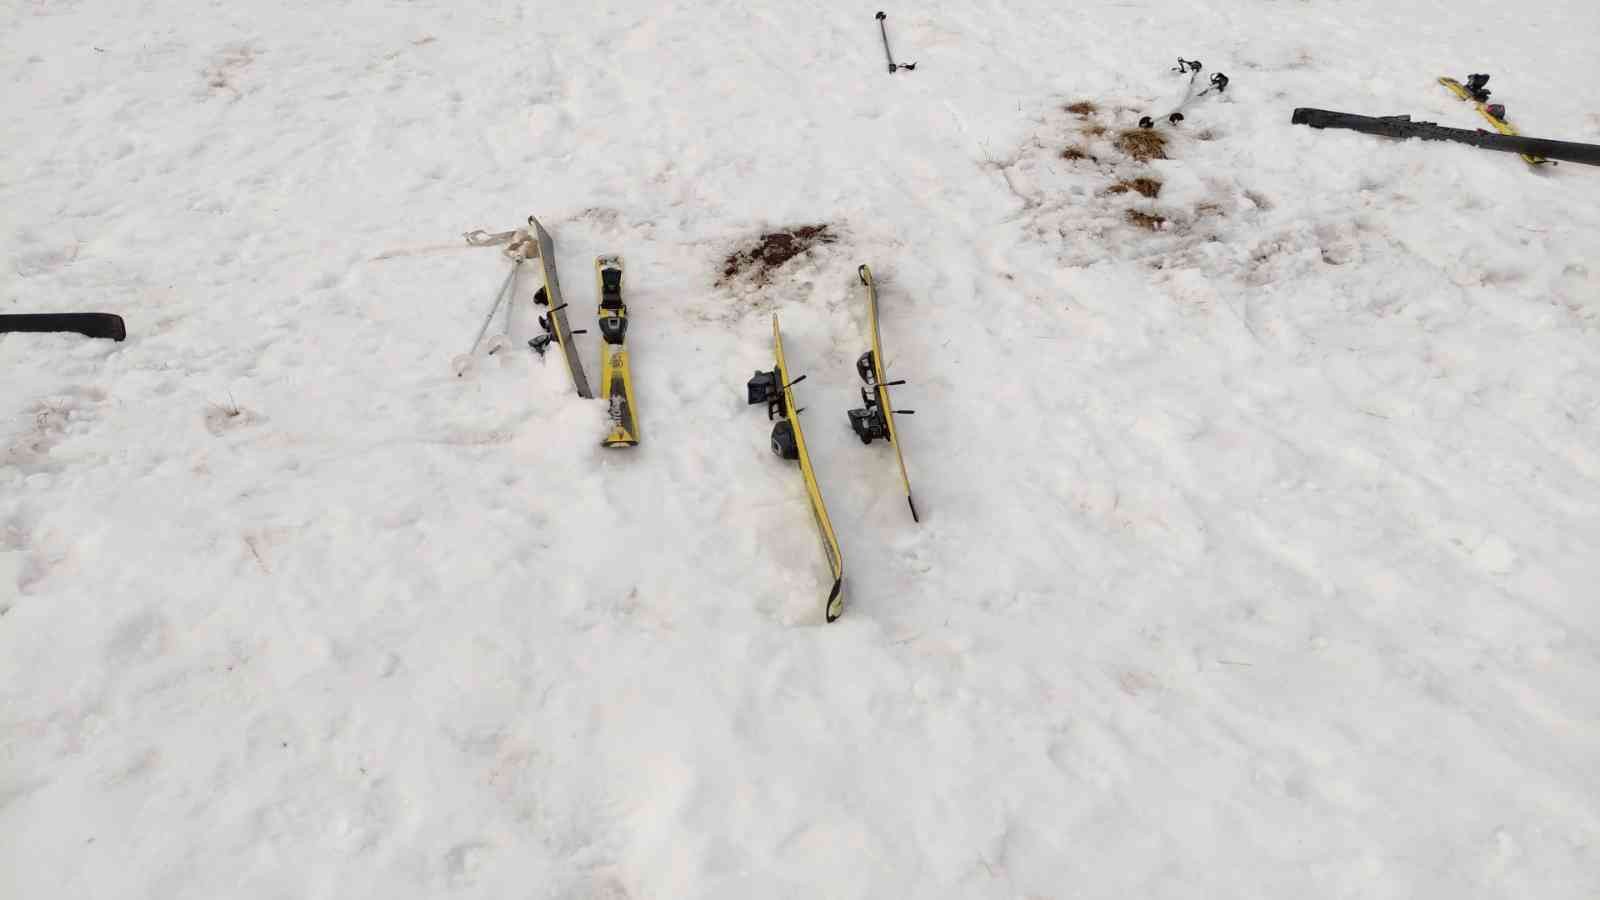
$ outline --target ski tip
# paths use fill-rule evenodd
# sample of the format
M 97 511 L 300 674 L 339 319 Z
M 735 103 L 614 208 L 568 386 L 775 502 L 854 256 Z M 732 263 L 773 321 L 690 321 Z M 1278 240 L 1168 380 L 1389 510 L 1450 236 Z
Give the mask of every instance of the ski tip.
M 870 270 L 866 264 L 862 264 L 858 266 L 858 277 L 863 284 L 871 284 L 872 278 Z
M 882 20 L 886 18 L 886 13 L 882 11 L 878 11 L 876 14 L 875 19 Z
M 825 612 L 826 621 L 830 623 L 835 621 L 842 615 L 843 609 L 842 586 L 842 576 L 834 580 L 829 596 Z
M 907 498 L 908 504 L 914 523 L 920 523 L 920 518 L 913 499 L 911 495 L 908 493 Z

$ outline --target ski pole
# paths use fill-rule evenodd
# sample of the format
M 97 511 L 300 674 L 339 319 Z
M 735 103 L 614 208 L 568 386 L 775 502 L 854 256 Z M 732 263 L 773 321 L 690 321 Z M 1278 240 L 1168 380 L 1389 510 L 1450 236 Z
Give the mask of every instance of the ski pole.
M 893 59 L 886 31 L 886 13 L 879 11 L 875 16 L 880 25 L 880 31 L 885 51 L 889 74 L 894 74 L 898 69 L 914 70 L 917 63 L 903 64 L 896 64 Z
M 496 296 L 494 303 L 484 321 L 469 350 L 469 355 L 476 351 L 501 304 L 511 287 L 520 267 L 520 262 L 514 264 L 502 284 Z M 509 306 L 508 308 L 508 321 L 509 319 Z

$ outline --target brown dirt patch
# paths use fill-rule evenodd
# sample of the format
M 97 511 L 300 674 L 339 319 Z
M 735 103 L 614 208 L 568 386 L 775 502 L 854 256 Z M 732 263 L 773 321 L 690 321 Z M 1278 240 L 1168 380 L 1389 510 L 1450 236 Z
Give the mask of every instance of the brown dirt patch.
M 1148 214 L 1134 210 L 1129 210 L 1126 215 L 1128 220 L 1135 225 L 1153 231 L 1158 230 L 1165 224 L 1166 220 L 1160 216 Z
M 1062 150 L 1060 157 L 1069 160 L 1094 159 L 1091 155 L 1081 147 L 1077 146 L 1068 146 Z
M 723 262 L 722 281 L 725 282 L 746 274 L 759 282 L 765 282 L 773 271 L 795 257 L 805 253 L 817 245 L 834 243 L 838 240 L 830 225 L 825 223 L 788 228 L 763 234 L 749 245 L 728 255 Z
M 1065 110 L 1070 113 L 1081 116 L 1088 116 L 1097 112 L 1098 108 L 1096 104 L 1088 100 L 1081 100 L 1065 106 Z
M 1109 194 L 1123 194 L 1131 191 L 1148 198 L 1154 198 L 1158 196 L 1162 186 L 1160 181 L 1147 177 L 1138 177 L 1131 179 L 1126 179 L 1118 182 L 1108 189 Z
M 1166 159 L 1165 148 L 1167 139 L 1159 130 L 1134 128 L 1125 130 L 1120 133 L 1116 141 L 1117 148 L 1139 162 L 1154 159 Z

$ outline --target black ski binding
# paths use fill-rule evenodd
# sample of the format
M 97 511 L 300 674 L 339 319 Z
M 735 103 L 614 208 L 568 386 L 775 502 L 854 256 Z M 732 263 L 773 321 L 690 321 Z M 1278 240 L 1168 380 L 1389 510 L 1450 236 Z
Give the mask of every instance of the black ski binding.
M 1186 60 L 1179 56 L 1177 65 L 1170 70 L 1182 74 L 1187 74 L 1192 72 L 1197 73 L 1202 69 L 1202 63 L 1198 60 Z
M 1485 86 L 1491 77 L 1487 74 L 1475 73 L 1468 76 L 1463 85 L 1465 86 L 1474 101 L 1481 103 L 1486 103 L 1491 93 Z
M 775 455 L 787 460 L 799 460 L 799 455 L 798 445 L 795 439 L 793 427 L 788 420 L 784 419 L 775 423 L 771 433 L 771 447 Z
M 875 385 L 876 381 L 874 353 L 869 349 L 861 354 L 855 364 L 858 375 L 864 383 L 870 387 Z
M 769 371 L 756 371 L 747 382 L 747 405 L 766 404 L 769 421 L 783 417 L 786 412 L 783 386 L 780 381 L 778 371 L 774 369 Z M 803 380 L 805 375 L 795 381 Z
M 846 411 L 851 427 L 863 444 L 870 444 L 875 439 L 885 439 L 889 437 L 888 426 L 883 411 L 876 398 L 876 389 L 872 387 L 861 387 L 863 407 Z
M 766 404 L 769 421 L 777 419 L 771 433 L 771 446 L 774 453 L 784 459 L 795 460 L 799 458 L 799 451 L 793 428 L 788 420 L 785 402 L 785 385 L 781 384 L 778 371 L 774 369 L 769 371 L 756 371 L 747 383 L 747 401 L 749 405 Z M 791 382 L 789 386 L 805 379 L 803 375 Z M 796 409 L 795 415 L 804 410 Z
M 873 439 L 888 439 L 890 435 L 886 417 L 877 397 L 877 388 L 904 385 L 904 380 L 885 382 L 881 385 L 877 381 L 874 354 L 870 349 L 861 354 L 856 363 L 856 369 L 864 384 L 861 390 L 863 407 L 846 411 L 852 429 L 864 444 L 870 444 Z M 896 414 L 913 414 L 913 410 L 897 410 Z
M 545 333 L 536 336 L 528 341 L 528 346 L 543 358 L 550 344 L 556 340 L 551 317 L 557 312 L 566 308 L 567 304 L 563 304 L 538 317 L 538 324 Z M 534 303 L 548 306 L 548 298 L 543 287 L 534 296 Z M 587 330 L 570 330 L 568 335 L 586 334 Z
M 608 344 L 619 345 L 624 342 L 629 319 L 620 314 L 623 308 L 621 293 L 621 269 L 601 269 L 601 287 L 602 297 L 599 309 L 605 312 L 598 320 L 602 338 Z

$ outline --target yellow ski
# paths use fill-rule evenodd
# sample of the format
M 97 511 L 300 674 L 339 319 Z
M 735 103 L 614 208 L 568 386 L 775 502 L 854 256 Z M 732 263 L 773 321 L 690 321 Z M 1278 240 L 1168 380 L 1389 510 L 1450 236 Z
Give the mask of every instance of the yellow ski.
M 851 426 L 864 445 L 876 438 L 885 438 L 894 447 L 909 508 L 914 521 L 920 521 L 912 494 L 894 419 L 895 415 L 911 415 L 913 410 L 894 410 L 887 388 L 905 383 L 901 381 L 888 381 L 885 374 L 879 329 L 877 298 L 873 277 L 868 265 L 858 267 L 858 276 L 866 288 L 871 337 L 871 349 L 862 354 L 855 366 L 865 385 L 861 389 L 863 408 L 847 411 Z
M 756 372 L 746 385 L 749 404 L 767 403 L 769 420 L 779 418 L 772 430 L 772 449 L 775 454 L 785 459 L 798 460 L 815 522 L 833 578 L 832 586 L 825 605 L 825 617 L 828 622 L 835 621 L 843 612 L 842 586 L 843 562 L 839 544 L 825 506 L 807 450 L 791 387 L 806 377 L 790 380 L 784 356 L 778 318 L 775 313 L 772 320 L 776 366 L 772 371 Z
M 534 295 L 534 304 L 548 307 L 546 313 L 539 317 L 539 324 L 545 333 L 530 340 L 529 344 L 542 358 L 551 342 L 558 345 L 567 364 L 577 395 L 583 398 L 593 398 L 592 393 L 572 338 L 573 332 L 569 327 L 566 312 L 566 303 L 563 299 L 557 275 L 553 239 L 536 218 L 530 215 L 527 221 L 534 231 L 544 284 Z
M 1469 75 L 1470 86 L 1450 77 L 1441 77 L 1437 80 L 1460 99 L 1473 103 L 1478 112 L 1501 134 L 1512 136 L 1520 136 L 1519 132 L 1503 118 L 1503 107 L 1492 107 L 1486 102 L 1490 92 L 1483 88 L 1490 76 L 1484 75 Z M 1519 154 L 1523 160 L 1531 165 L 1545 164 L 1550 161 L 1542 157 L 1530 154 Z
M 601 445 L 608 447 L 629 447 L 637 445 L 639 440 L 626 340 L 628 315 L 622 292 L 623 265 L 620 256 L 606 255 L 595 259 L 597 290 L 599 296 L 598 321 L 602 339 L 601 388 L 607 401 L 610 428 Z

